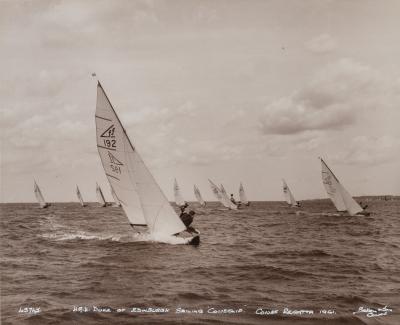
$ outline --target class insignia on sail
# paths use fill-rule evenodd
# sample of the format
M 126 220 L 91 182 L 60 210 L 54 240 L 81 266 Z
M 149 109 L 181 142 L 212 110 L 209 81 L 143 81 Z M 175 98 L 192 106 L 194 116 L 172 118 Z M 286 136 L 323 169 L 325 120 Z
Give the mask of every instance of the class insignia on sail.
M 193 244 L 197 245 L 200 241 L 199 233 L 187 236 L 186 227 L 170 204 L 167 198 L 142 159 L 129 137 L 99 81 L 97 87 L 97 98 L 95 118 L 97 146 L 102 165 L 109 182 L 117 197 L 133 229 L 143 228 L 155 241 L 169 243 Z

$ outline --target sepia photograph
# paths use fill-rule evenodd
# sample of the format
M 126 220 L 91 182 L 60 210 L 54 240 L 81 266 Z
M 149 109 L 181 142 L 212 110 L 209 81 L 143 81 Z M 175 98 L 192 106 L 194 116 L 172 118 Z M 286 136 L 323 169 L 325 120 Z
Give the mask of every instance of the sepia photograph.
M 400 0 L 0 0 L 0 92 L 1 96 L 0 197 L 0 325 L 93 325 L 98 324 L 139 325 L 253 325 L 396 325 L 400 324 Z

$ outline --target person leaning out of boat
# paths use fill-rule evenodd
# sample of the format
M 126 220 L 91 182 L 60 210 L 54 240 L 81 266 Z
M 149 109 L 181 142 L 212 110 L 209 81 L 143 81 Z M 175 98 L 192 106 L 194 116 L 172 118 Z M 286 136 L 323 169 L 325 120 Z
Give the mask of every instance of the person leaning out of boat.
M 234 198 L 233 194 L 231 194 L 230 201 L 236 205 L 236 200 Z
M 189 203 L 185 202 L 184 205 L 180 206 L 181 214 L 183 214 L 188 206 L 188 204 Z
M 183 212 L 179 216 L 182 221 L 186 227 L 188 229 L 186 229 L 189 233 L 193 233 L 197 232 L 194 228 L 190 226 L 192 223 L 194 219 L 195 211 L 191 210 L 190 209 L 189 213 Z

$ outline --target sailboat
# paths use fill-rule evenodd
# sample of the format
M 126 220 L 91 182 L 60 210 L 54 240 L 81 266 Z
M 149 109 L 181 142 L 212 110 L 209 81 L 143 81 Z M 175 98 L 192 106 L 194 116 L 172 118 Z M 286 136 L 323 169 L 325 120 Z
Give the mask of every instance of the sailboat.
M 195 184 L 194 187 L 194 192 L 195 196 L 199 203 L 200 203 L 201 207 L 205 207 L 206 205 L 206 203 L 202 197 L 202 196 L 197 186 Z
M 236 210 L 238 209 L 238 206 L 232 202 L 228 196 L 228 195 L 223 185 L 221 184 L 220 183 L 220 188 L 223 199 L 229 209 Z
M 101 189 L 99 185 L 96 182 L 96 192 L 98 200 L 101 205 L 101 207 L 106 207 L 107 205 L 107 203 L 105 199 Z
M 121 207 L 121 204 L 112 186 L 110 186 L 111 188 L 111 193 L 113 197 L 115 204 L 114 202 L 114 206 L 119 207 Z
M 229 203 L 227 203 L 225 199 L 224 199 L 221 191 L 220 188 L 209 179 L 208 179 L 211 189 L 216 198 L 224 207 L 229 208 Z
M 45 201 L 40 189 L 35 180 L 34 181 L 34 192 L 37 199 L 39 203 L 40 208 L 47 208 L 50 204 L 46 202 Z
M 200 241 L 199 231 L 188 238 L 183 237 L 186 227 L 174 210 L 166 197 L 130 140 L 103 88 L 98 81 L 97 90 L 97 99 L 95 116 L 97 145 L 101 161 L 106 175 L 119 200 L 126 215 L 134 231 L 144 228 L 150 239 L 159 242 L 179 244 L 189 244 L 198 245 Z
M 79 200 L 82 207 L 85 207 L 86 205 L 83 200 L 83 198 L 80 192 L 78 185 L 76 187 L 76 192 L 78 199 Z
M 331 200 L 338 211 L 341 212 L 347 211 L 350 216 L 359 215 L 369 215 L 369 213 L 364 211 L 364 210 L 353 198 L 339 181 L 338 179 L 327 165 L 324 160 L 320 158 L 321 162 L 322 172 L 322 181 L 328 195 Z
M 184 206 L 186 202 L 183 198 L 182 194 L 181 193 L 180 188 L 177 182 L 176 178 L 175 177 L 174 184 L 174 197 L 176 205 L 180 207 Z
M 292 207 L 299 207 L 300 205 L 295 199 L 286 182 L 283 178 L 282 180 L 283 184 L 283 191 L 286 202 Z
M 246 194 L 244 190 L 244 188 L 242 184 L 242 182 L 241 181 L 239 188 L 239 196 L 241 204 L 244 205 L 249 206 L 250 204 L 250 203 L 247 198 Z

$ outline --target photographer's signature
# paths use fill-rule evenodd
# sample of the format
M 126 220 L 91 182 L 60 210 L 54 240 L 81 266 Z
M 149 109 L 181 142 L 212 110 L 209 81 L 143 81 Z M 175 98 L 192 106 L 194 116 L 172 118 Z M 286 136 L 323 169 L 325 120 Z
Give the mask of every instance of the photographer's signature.
M 366 314 L 367 317 L 374 317 L 385 316 L 391 313 L 393 310 L 389 308 L 386 306 L 382 308 L 371 308 L 362 306 L 360 307 L 359 307 L 358 311 L 352 313 L 355 314 Z

